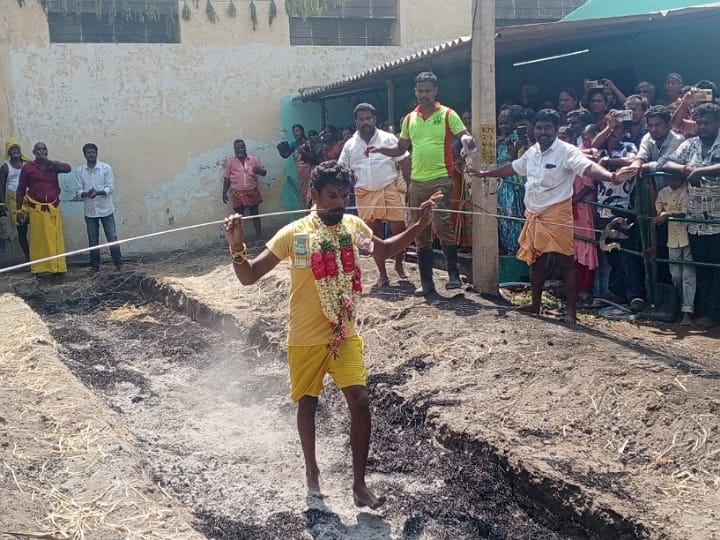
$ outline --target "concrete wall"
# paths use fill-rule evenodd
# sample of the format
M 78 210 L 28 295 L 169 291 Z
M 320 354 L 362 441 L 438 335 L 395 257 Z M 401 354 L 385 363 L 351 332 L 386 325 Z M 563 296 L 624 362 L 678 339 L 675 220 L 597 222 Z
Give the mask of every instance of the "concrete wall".
M 288 111 L 287 99 L 303 87 L 327 84 L 371 67 L 470 32 L 470 0 L 447 0 L 443 10 L 417 8 L 417 1 L 401 0 L 399 10 L 401 45 L 390 47 L 290 47 L 288 20 L 280 1 L 278 17 L 269 27 L 267 15 L 268 1 L 258 0 L 257 4 L 259 24 L 257 31 L 252 31 L 246 3 L 237 1 L 238 17 L 232 20 L 223 13 L 224 3 L 215 3 L 221 18 L 216 25 L 206 19 L 203 1 L 188 21 L 181 21 L 181 44 L 49 44 L 47 19 L 37 3 L 29 0 L 23 8 L 14 1 L 1 2 L 0 12 L 0 130 L 3 140 L 12 134 L 20 139 L 27 154 L 35 141 L 42 140 L 48 144 L 51 157 L 80 165 L 82 144 L 91 140 L 100 146 L 100 159 L 112 164 L 116 177 L 116 214 L 119 236 L 126 237 L 219 219 L 229 212 L 220 200 L 221 168 L 224 158 L 232 153 L 232 139 L 245 138 L 249 151 L 260 156 L 268 168 L 268 176 L 262 180 L 263 212 L 282 211 L 281 197 L 291 169 L 276 153 L 275 144 L 286 136 L 294 117 Z M 220 238 L 219 225 L 127 244 L 125 252 L 146 252 L 206 245 Z M 87 246 L 81 203 L 71 201 L 73 177 L 62 179 L 66 245 L 69 250 Z M 0 248 L 0 263 L 8 262 L 9 252 Z M 270 226 L 285 222 L 281 219 L 268 222 Z

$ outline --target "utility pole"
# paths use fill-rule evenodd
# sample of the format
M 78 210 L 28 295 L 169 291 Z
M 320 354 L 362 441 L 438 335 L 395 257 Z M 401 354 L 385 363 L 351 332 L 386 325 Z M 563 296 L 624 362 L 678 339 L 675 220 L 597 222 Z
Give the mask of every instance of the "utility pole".
M 473 132 L 477 137 L 480 165 L 481 169 L 494 168 L 496 160 L 495 75 L 495 28 L 496 0 L 473 0 L 472 9 L 471 89 L 472 95 L 471 103 Z M 497 214 L 497 183 L 495 178 L 481 179 L 476 177 L 473 182 L 472 195 L 474 215 L 472 221 L 472 254 L 473 284 L 477 292 L 494 296 L 498 294 L 498 235 L 497 218 L 484 216 L 482 213 Z

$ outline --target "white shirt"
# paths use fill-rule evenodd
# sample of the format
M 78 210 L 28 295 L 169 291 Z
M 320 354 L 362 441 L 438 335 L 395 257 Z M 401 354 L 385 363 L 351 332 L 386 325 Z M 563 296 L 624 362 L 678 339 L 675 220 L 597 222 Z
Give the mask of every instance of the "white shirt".
M 76 172 L 77 184 L 77 188 L 76 195 L 79 200 L 81 193 L 90 191 L 93 188 L 97 191 L 105 190 L 106 196 L 97 196 L 93 199 L 89 198 L 84 198 L 84 216 L 94 218 L 105 217 L 114 213 L 114 207 L 112 197 L 114 190 L 114 177 L 111 167 L 107 164 L 98 160 L 94 168 L 90 168 L 85 164 L 79 167 Z
M 571 198 L 573 193 L 573 184 L 576 175 L 581 175 L 592 163 L 579 149 L 556 138 L 550 147 L 544 152 L 540 151 L 539 142 L 533 145 L 518 159 L 512 162 L 512 166 L 516 173 L 527 178 L 525 185 L 525 206 L 530 212 L 537 213 L 552 205 Z
M 8 167 L 8 172 L 6 188 L 8 192 L 9 191 L 16 192 L 18 188 L 19 184 L 19 178 L 22 167 L 25 162 L 22 162 L 21 167 L 16 169 L 12 165 L 9 160 L 6 163 Z
M 370 145 L 385 147 L 396 145 L 398 141 L 395 135 L 377 128 L 369 143 L 364 142 L 358 131 L 345 143 L 337 162 L 353 170 L 357 179 L 355 187 L 370 191 L 377 191 L 383 189 L 394 181 L 398 176 L 395 164 L 409 156 L 407 152 L 397 158 L 391 158 L 378 153 L 373 153 L 367 156 L 365 154 L 365 149 Z

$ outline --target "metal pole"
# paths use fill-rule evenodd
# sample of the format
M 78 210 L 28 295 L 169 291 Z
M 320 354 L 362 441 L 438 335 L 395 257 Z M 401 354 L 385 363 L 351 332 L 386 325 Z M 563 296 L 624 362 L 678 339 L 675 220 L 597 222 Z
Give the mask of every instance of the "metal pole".
M 494 168 L 496 161 L 495 77 L 495 28 L 496 0 L 473 0 L 472 8 L 473 14 L 471 61 L 472 123 L 474 133 L 478 138 L 481 169 Z M 474 215 L 472 230 L 472 252 L 473 284 L 478 293 L 498 295 L 498 231 L 496 218 Z M 472 195 L 474 210 L 483 210 L 491 214 L 497 214 L 497 183 L 495 179 L 475 180 L 473 184 Z

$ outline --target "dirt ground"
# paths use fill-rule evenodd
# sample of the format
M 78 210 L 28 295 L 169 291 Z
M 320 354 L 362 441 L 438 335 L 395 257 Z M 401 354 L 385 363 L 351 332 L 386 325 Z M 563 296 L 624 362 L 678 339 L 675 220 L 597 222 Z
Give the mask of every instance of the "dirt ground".
M 4 391 L 0 400 L 1 499 L 0 530 L 70 537 L 81 529 L 87 538 L 136 537 L 192 538 L 188 523 L 208 538 L 720 538 L 720 351 L 718 334 L 666 325 L 610 321 L 586 315 L 577 327 L 522 314 L 470 292 L 452 296 L 442 292 L 428 301 L 411 297 L 411 283 L 396 282 L 388 289 L 371 289 L 364 295 L 359 326 L 365 341 L 375 423 L 369 470 L 370 485 L 390 495 L 382 512 L 359 512 L 351 502 L 346 416 L 340 393 L 328 387 L 318 419 L 319 458 L 328 497 L 323 501 L 304 499 L 302 458 L 294 427 L 294 409 L 288 398 L 284 350 L 288 271 L 284 263 L 257 285 L 243 288 L 235 280 L 224 249 L 201 252 L 181 253 L 130 263 L 122 276 L 107 270 L 92 278 L 74 267 L 62 285 L 41 284 L 15 273 L 5 283 L 0 319 L 7 329 L 19 320 L 33 332 L 17 332 L 4 345 L 0 375 Z M 164 528 L 154 527 L 160 513 L 132 514 L 140 495 L 167 518 Z M 58 497 L 77 514 L 62 521 L 55 501 Z M 363 259 L 366 287 L 376 278 L 371 259 Z M 59 450 L 69 436 L 82 461 Z M 64 400 L 44 413 L 58 386 Z M 48 331 L 19 299 L 27 301 L 47 325 Z M 87 506 L 69 505 L 66 499 L 87 501 Z

